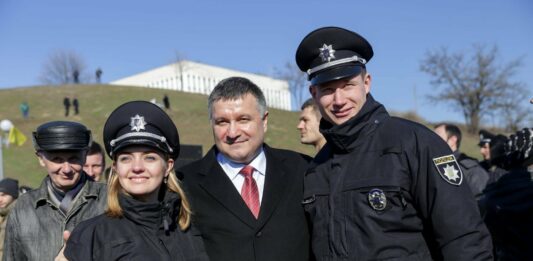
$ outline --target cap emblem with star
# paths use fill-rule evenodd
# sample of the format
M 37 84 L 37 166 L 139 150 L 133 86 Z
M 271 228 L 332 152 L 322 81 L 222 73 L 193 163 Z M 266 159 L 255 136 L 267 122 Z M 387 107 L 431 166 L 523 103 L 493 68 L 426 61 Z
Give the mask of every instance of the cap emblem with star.
M 335 51 L 331 45 L 322 44 L 324 45 L 320 48 L 319 47 L 320 55 L 320 56 L 323 62 L 330 62 L 332 58 L 333 59 L 335 58 L 335 54 L 334 56 Z
M 141 130 L 145 130 L 145 127 L 146 123 L 143 116 L 139 116 L 138 114 L 133 117 L 131 117 L 131 123 L 130 121 L 131 130 L 139 132 Z

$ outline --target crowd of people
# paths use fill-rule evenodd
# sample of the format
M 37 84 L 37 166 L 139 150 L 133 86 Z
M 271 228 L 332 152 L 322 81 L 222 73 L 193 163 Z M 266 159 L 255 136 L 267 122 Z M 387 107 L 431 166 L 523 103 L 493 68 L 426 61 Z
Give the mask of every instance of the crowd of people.
M 303 104 L 298 126 L 302 143 L 312 145 L 317 153 L 312 157 L 288 150 L 274 148 L 265 143 L 269 114 L 265 98 L 260 88 L 245 77 L 231 77 L 220 81 L 209 96 L 207 108 L 213 135 L 213 146 L 201 159 L 176 169 L 174 165 L 180 154 L 180 140 L 176 126 L 161 106 L 145 101 L 132 101 L 119 106 L 107 118 L 103 130 L 104 151 L 112 161 L 107 169 L 103 147 L 92 140 L 93 133 L 81 123 L 68 121 L 51 121 L 38 126 L 33 133 L 33 143 L 37 159 L 47 174 L 40 187 L 20 195 L 17 180 L 9 179 L 0 180 L 0 217 L 2 222 L 3 260 L 235 260 L 239 261 L 306 260 L 531 260 L 533 254 L 528 245 L 533 234 L 532 142 L 532 129 L 525 129 L 508 137 L 481 131 L 479 144 L 485 159 L 482 163 L 460 152 L 461 132 L 457 126 L 447 123 L 437 124 L 433 131 L 419 124 L 389 115 L 385 107 L 371 96 L 372 77 L 366 66 L 374 54 L 371 44 L 359 34 L 340 27 L 324 27 L 311 32 L 301 42 L 296 51 L 296 64 L 309 76 L 311 99 Z

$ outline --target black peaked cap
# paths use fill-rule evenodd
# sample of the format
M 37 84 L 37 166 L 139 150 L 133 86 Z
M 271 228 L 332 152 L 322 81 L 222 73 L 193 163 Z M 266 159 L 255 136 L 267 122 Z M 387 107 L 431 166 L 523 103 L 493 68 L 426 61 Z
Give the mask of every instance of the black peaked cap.
M 373 57 L 373 49 L 369 42 L 359 34 L 339 27 L 324 27 L 315 30 L 308 34 L 301 42 L 296 52 L 296 62 L 299 68 L 304 72 L 308 73 L 308 77 L 312 84 L 319 84 L 352 76 L 358 75 L 367 62 Z
M 91 135 L 91 131 L 86 128 L 83 124 L 77 122 L 63 121 L 51 121 L 53 122 L 48 122 L 41 125 L 32 133 L 32 139 L 35 150 L 51 151 L 64 150 L 86 150 L 90 147 L 92 140 Z
M 103 133 L 104 143 L 107 154 L 112 158 L 120 150 L 128 146 L 136 145 L 149 146 L 169 155 L 171 158 L 175 159 L 179 156 L 180 146 L 178 130 L 169 116 L 161 108 L 154 104 L 146 101 L 132 101 L 121 105 L 112 112 L 105 123 Z
M 480 130 L 479 133 L 479 141 L 478 146 L 482 147 L 485 144 L 490 144 L 492 140 L 496 137 L 496 135 L 486 130 Z

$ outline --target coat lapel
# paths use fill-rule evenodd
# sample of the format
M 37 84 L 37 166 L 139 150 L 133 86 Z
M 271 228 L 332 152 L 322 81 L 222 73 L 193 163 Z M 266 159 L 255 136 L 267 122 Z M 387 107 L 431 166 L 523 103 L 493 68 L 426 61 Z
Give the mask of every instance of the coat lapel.
M 259 215 L 259 227 L 263 226 L 270 218 L 278 205 L 281 199 L 285 197 L 286 192 L 289 185 L 287 180 L 288 176 L 287 170 L 282 167 L 285 165 L 284 159 L 280 159 L 272 152 L 271 148 L 264 144 L 264 149 L 267 161 L 266 175 L 265 180 L 262 202 Z
M 255 227 L 257 222 L 251 212 L 243 201 L 241 196 L 235 188 L 231 181 L 224 172 L 216 160 L 216 151 L 213 147 L 206 156 L 205 168 L 199 173 L 205 176 L 200 184 L 203 189 L 230 212 L 250 227 Z

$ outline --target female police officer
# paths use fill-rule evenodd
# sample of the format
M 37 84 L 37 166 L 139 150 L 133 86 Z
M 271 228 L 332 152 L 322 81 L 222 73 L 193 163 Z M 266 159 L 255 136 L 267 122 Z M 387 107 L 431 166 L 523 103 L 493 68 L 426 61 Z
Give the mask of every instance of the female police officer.
M 120 259 L 135 260 L 208 260 L 200 237 L 190 225 L 190 211 L 188 202 L 173 172 L 174 161 L 178 156 L 180 147 L 177 129 L 167 114 L 154 104 L 142 101 L 135 101 L 121 105 L 111 113 L 104 127 L 104 140 L 107 153 L 113 160 L 113 170 L 108 185 L 108 198 L 106 213 L 80 224 L 73 232 L 67 243 L 64 253 L 67 260 L 116 260 Z

